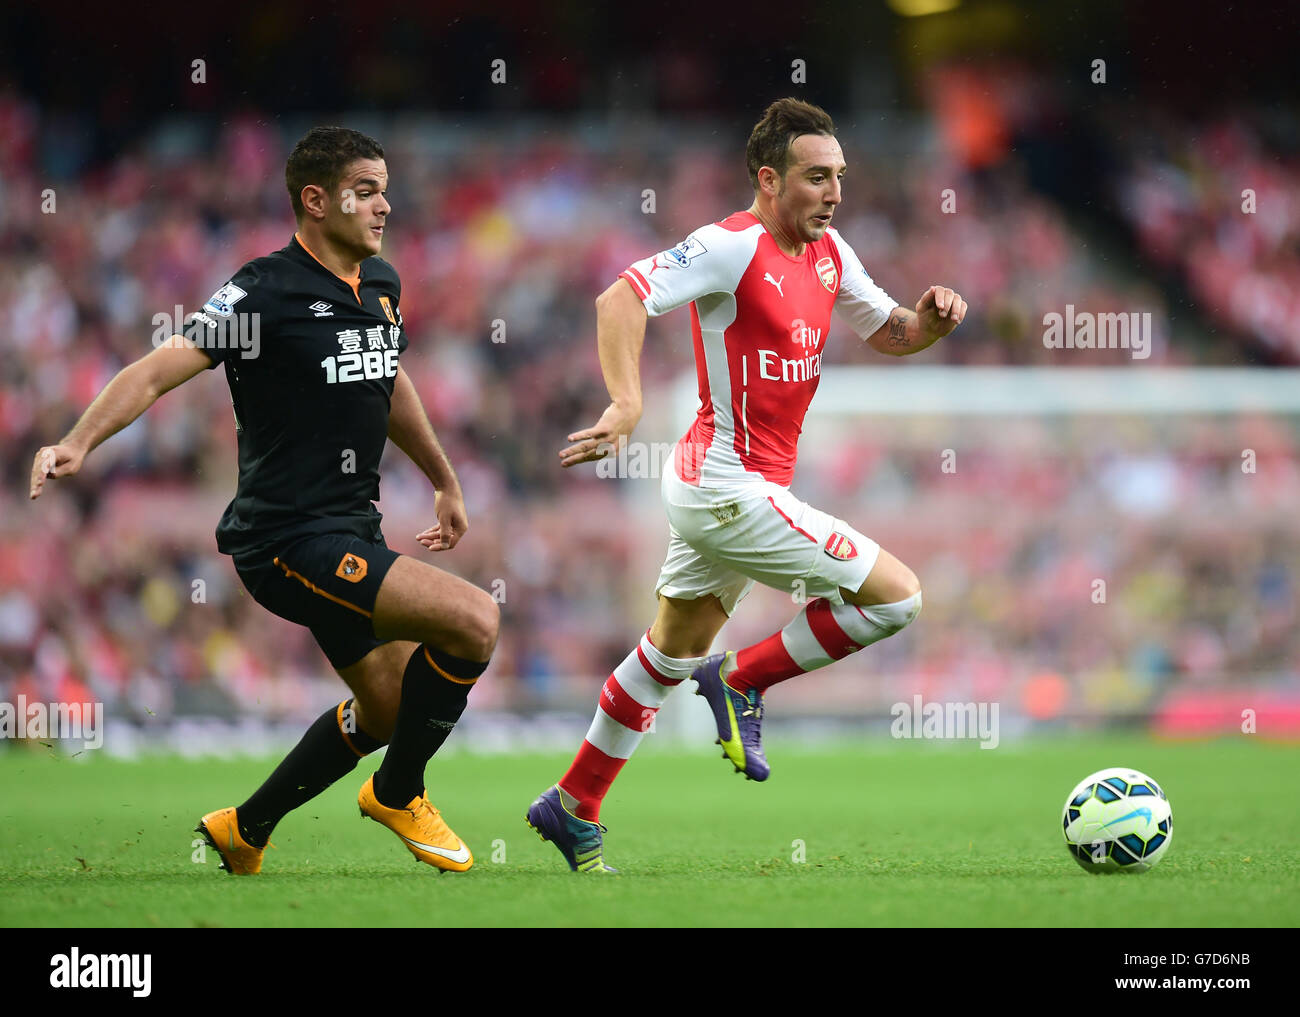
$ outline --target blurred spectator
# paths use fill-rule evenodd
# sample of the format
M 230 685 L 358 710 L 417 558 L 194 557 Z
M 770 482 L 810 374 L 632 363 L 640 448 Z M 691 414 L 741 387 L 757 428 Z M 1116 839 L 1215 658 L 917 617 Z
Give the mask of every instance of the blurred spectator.
M 182 714 L 254 714 L 270 720 L 312 716 L 339 684 L 307 633 L 254 604 L 211 536 L 236 483 L 235 441 L 225 378 L 201 375 L 95 451 L 81 477 L 52 485 L 35 505 L 24 497 L 34 451 L 62 436 L 115 371 L 147 352 L 155 314 L 194 309 L 245 261 L 283 246 L 294 230 L 280 168 L 296 136 L 248 116 L 212 136 L 173 126 L 91 174 L 49 182 L 34 165 L 35 112 L 13 97 L 0 97 L 0 306 L 0 434 L 6 483 L 0 497 L 0 699 L 26 689 L 44 701 L 81 687 L 146 727 Z M 1170 683 L 1300 672 L 1300 637 L 1294 624 L 1300 543 L 1292 515 L 1300 497 L 1295 420 L 1196 421 L 1169 435 L 1145 421 L 1058 426 L 1030 418 L 1006 429 L 944 422 L 878 424 L 847 432 L 795 478 L 800 495 L 846 517 L 914 566 L 927 589 L 924 623 L 807 683 L 789 683 L 776 694 L 811 711 L 840 701 L 874 709 L 913 693 L 973 698 L 1013 696 L 1083 712 L 1139 710 Z M 602 136 L 521 130 L 506 139 L 401 121 L 376 132 L 389 153 L 394 213 L 384 255 L 400 271 L 410 348 L 403 361 L 463 482 L 473 526 L 456 553 L 436 560 L 498 595 L 505 615 L 492 679 L 475 692 L 477 705 L 522 708 L 571 700 L 582 704 L 653 613 L 653 567 L 667 543 L 654 481 L 620 483 L 557 467 L 566 434 L 594 421 L 606 401 L 594 344 L 593 300 L 627 264 L 750 202 L 739 142 L 689 128 Z M 961 333 L 924 354 L 926 363 L 1130 363 L 1127 351 L 1094 351 L 1086 361 L 1043 348 L 1042 315 L 1071 303 L 1093 310 L 1159 309 L 1151 283 L 1116 276 L 1071 229 L 1063 209 L 1030 191 L 1013 160 L 971 175 L 920 147 L 863 148 L 844 133 L 850 175 L 837 225 L 878 281 L 906 306 L 934 281 L 958 287 L 973 309 Z M 1133 170 L 1141 236 L 1160 257 L 1186 257 L 1190 275 L 1224 286 L 1222 261 L 1263 284 L 1293 282 L 1295 227 L 1271 203 L 1294 179 L 1247 172 L 1270 196 L 1269 215 L 1234 218 L 1206 197 L 1253 150 L 1230 133 L 1198 161 L 1193 185 L 1178 189 L 1151 163 Z M 410 463 L 391 448 L 383 469 L 384 532 L 395 549 L 419 553 L 411 536 L 432 518 L 432 491 Z M 692 370 L 686 312 L 651 322 L 642 367 L 647 393 Z M 759 592 L 733 625 L 737 636 L 761 637 L 789 618 L 789 597 Z M 888 365 L 837 323 L 827 358 Z M 958 475 L 934 469 L 934 442 L 959 430 L 965 452 Z M 959 179 L 959 215 L 943 215 L 937 195 Z M 1238 453 L 1249 444 L 1260 456 L 1258 474 L 1243 477 Z M 652 529 L 632 525 L 628 499 L 648 505 Z M 1227 315 L 1242 304 L 1216 289 L 1206 298 Z M 1187 359 L 1166 340 L 1149 364 Z M 1089 599 L 1095 578 L 1108 583 L 1104 606 Z M 644 189 L 655 189 L 656 214 L 643 214 Z M 49 187 L 57 210 L 41 211 Z
M 1118 183 L 1123 210 L 1145 254 L 1182 279 L 1200 308 L 1219 325 L 1247 336 L 1266 350 L 1273 362 L 1300 364 L 1300 164 L 1272 149 L 1245 116 L 1187 124 L 1149 109 L 1122 139 L 1131 158 Z

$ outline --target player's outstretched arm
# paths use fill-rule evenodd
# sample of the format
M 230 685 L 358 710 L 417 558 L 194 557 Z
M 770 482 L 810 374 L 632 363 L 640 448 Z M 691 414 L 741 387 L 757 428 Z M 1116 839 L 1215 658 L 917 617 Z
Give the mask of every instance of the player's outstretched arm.
M 597 341 L 602 372 L 611 401 L 595 426 L 568 435 L 569 446 L 559 452 L 561 465 L 566 468 L 585 462 L 603 459 L 630 436 L 642 414 L 642 395 L 639 374 L 639 359 L 644 339 L 648 314 L 643 303 L 626 279 L 619 279 L 597 298 Z
M 399 365 L 391 398 L 388 437 L 420 468 L 434 487 L 436 523 L 415 537 L 421 544 L 431 551 L 452 549 L 468 529 L 468 520 L 460 485 L 448 458 L 438 440 L 413 384 L 404 370 Z
M 868 343 L 879 352 L 899 356 L 920 352 L 953 331 L 965 317 L 967 305 L 958 293 L 943 286 L 930 286 L 917 303 L 915 312 L 899 307 L 894 308 L 885 324 L 868 338 Z
M 209 367 L 213 361 L 203 351 L 187 343 L 184 337 L 174 335 L 169 341 L 121 370 L 98 395 L 66 437 L 57 444 L 40 448 L 34 457 L 29 498 L 39 498 L 47 477 L 60 478 L 76 474 L 91 450 L 136 419 L 163 394 Z

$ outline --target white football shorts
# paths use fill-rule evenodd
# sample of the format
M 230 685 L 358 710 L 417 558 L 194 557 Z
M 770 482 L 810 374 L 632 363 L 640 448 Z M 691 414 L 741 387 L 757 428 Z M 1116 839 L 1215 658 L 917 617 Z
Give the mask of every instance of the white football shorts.
M 670 545 L 655 588 L 658 595 L 691 600 L 710 594 L 718 596 L 728 616 L 757 583 L 810 600 L 821 596 L 836 605 L 844 603 L 839 589 L 858 590 L 873 568 L 880 550 L 879 545 L 840 519 L 812 507 L 775 483 L 757 481 L 704 490 L 687 485 L 677 477 L 674 463 L 667 464 L 662 483 L 662 494 L 670 525 Z

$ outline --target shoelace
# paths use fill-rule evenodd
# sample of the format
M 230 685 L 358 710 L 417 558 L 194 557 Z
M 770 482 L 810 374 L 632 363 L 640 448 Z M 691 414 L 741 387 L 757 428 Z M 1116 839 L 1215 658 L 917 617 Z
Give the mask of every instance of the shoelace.
M 575 855 L 582 853 L 588 853 L 594 850 L 598 851 L 602 849 L 603 843 L 600 836 L 608 832 L 606 827 L 602 824 L 577 819 L 577 817 L 571 817 L 570 822 L 576 822 L 581 824 L 577 831 L 574 846 Z
M 443 836 L 444 830 L 450 830 L 446 826 L 445 821 L 441 821 L 440 813 L 426 798 L 422 798 L 413 813 L 415 821 L 421 829 L 427 828 L 439 837 Z
M 741 717 L 753 717 L 755 721 L 760 721 L 763 713 L 760 694 L 756 690 L 751 690 L 744 695 L 748 708 L 742 712 Z M 742 744 L 757 751 L 761 752 L 761 731 L 754 726 L 742 732 Z
M 582 834 L 575 845 L 575 852 L 584 852 L 599 851 L 603 849 L 603 842 L 600 837 L 595 831 L 591 830 L 589 824 L 584 826 Z M 601 835 L 607 832 L 607 828 L 600 824 L 594 824 Z

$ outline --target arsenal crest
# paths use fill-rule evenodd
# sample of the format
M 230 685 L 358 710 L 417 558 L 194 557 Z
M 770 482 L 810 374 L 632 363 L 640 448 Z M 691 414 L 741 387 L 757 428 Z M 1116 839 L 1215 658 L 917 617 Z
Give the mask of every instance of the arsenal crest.
M 822 285 L 833 294 L 837 292 L 838 286 L 838 271 L 832 257 L 826 255 L 816 263 L 815 267 Z
M 849 538 L 838 532 L 833 532 L 824 546 L 825 553 L 838 560 L 846 561 L 854 559 L 858 554 L 858 550 L 854 544 Z

